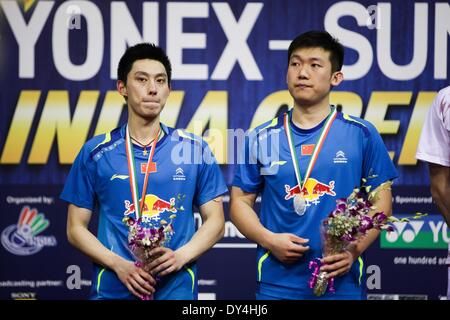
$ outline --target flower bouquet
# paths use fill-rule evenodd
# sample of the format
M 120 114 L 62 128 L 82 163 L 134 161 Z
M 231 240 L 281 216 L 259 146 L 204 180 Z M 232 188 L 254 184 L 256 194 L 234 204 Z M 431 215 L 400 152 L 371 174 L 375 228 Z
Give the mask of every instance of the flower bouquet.
M 352 246 L 356 245 L 357 241 L 366 236 L 367 232 L 372 229 L 393 231 L 393 227 L 387 223 L 396 221 L 405 222 L 410 220 L 406 218 L 400 220 L 392 216 L 388 217 L 384 212 L 377 212 L 371 215 L 376 209 L 369 200 L 365 199 L 364 195 L 359 189 L 355 189 L 349 197 L 338 199 L 335 209 L 331 212 L 327 218 L 322 221 L 320 228 L 322 244 L 322 252 L 324 257 L 340 253 L 348 249 Z M 334 294 L 334 278 L 328 278 L 326 272 L 320 272 L 321 260 L 317 258 L 309 262 L 309 269 L 313 270 L 309 283 L 309 287 L 313 290 L 314 295 L 319 296 L 323 295 L 327 290 Z M 418 213 L 417 212 L 413 219 L 417 219 L 425 214 Z M 368 199 L 373 199 L 377 193 L 371 193 Z
M 129 229 L 128 238 L 128 246 L 135 259 L 135 265 L 147 272 L 150 272 L 149 266 L 152 261 L 158 257 L 150 255 L 150 251 L 154 248 L 167 245 L 171 238 L 174 232 L 172 225 L 172 222 L 176 215 L 172 213 L 169 224 L 166 220 L 161 220 L 157 223 L 153 221 L 149 222 L 140 218 L 136 220 L 130 217 L 125 217 L 123 220 Z M 154 296 L 150 295 L 142 295 L 140 300 L 152 300 Z

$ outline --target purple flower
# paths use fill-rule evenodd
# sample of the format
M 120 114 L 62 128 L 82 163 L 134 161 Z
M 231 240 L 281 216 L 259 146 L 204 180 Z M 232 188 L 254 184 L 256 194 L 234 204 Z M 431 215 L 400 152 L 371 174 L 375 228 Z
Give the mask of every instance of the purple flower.
M 373 228 L 373 224 L 372 219 L 370 216 L 363 216 L 361 219 L 359 230 L 360 232 L 365 234 L 367 231 Z
M 144 232 L 141 231 L 136 234 L 136 239 L 140 240 L 144 239 L 145 235 Z
M 382 225 L 387 218 L 387 216 L 382 212 L 377 212 L 373 217 L 374 224 L 378 226 L 378 225 Z
M 356 238 L 355 238 L 350 234 L 345 233 L 341 238 L 341 240 L 345 241 L 346 242 L 351 242 L 356 240 Z
M 332 211 L 329 215 L 330 218 L 333 218 L 339 215 L 340 213 L 341 215 L 341 212 L 337 210 Z
M 360 211 L 366 208 L 367 207 L 365 203 L 363 202 L 358 202 L 356 205 L 356 210 Z
M 336 210 L 341 212 L 345 212 L 347 206 L 345 202 L 339 202 L 336 207 Z
M 126 222 L 129 227 L 133 226 L 135 224 L 135 220 L 132 218 L 128 218 Z

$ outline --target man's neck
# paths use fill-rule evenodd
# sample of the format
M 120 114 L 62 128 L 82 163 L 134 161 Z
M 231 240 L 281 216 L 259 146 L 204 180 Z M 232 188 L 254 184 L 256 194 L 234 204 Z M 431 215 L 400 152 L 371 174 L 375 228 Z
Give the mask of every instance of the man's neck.
M 324 99 L 321 103 L 307 106 L 294 103 L 293 113 L 292 116 L 292 120 L 296 126 L 302 129 L 310 129 L 315 127 L 321 122 L 329 115 L 330 111 L 330 107 L 328 99 Z
M 146 144 L 150 143 L 155 137 L 157 133 L 160 126 L 160 121 L 159 116 L 153 119 L 149 120 L 128 116 L 128 123 L 130 135 L 141 143 Z

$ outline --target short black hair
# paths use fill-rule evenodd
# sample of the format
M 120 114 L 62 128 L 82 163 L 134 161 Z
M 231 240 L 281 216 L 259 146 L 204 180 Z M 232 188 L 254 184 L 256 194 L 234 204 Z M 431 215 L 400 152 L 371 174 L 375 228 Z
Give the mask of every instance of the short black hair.
M 288 50 L 288 65 L 293 51 L 294 51 L 300 48 L 312 48 L 316 47 L 324 49 L 326 51 L 330 52 L 330 60 L 332 67 L 332 72 L 340 71 L 342 67 L 343 63 L 344 53 L 344 47 L 339 43 L 338 39 L 334 38 L 327 31 L 321 31 L 313 30 L 304 33 L 296 37 L 291 43 Z
M 128 48 L 120 59 L 118 67 L 118 80 L 123 81 L 126 85 L 127 76 L 132 68 L 133 63 L 137 60 L 145 59 L 149 59 L 158 61 L 164 65 L 168 78 L 169 87 L 171 82 L 171 76 L 172 70 L 170 61 L 163 49 L 151 43 L 140 43 Z

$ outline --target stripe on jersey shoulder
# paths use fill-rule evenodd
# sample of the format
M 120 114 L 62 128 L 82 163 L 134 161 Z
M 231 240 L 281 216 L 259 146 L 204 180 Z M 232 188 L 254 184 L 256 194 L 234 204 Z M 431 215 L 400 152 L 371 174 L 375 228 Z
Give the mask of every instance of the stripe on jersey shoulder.
M 342 113 L 343 118 L 348 121 L 353 122 L 354 122 L 363 126 L 364 127 L 365 127 L 367 126 L 363 123 L 353 118 L 349 115 L 345 113 Z
M 181 140 L 186 139 L 185 141 L 187 140 L 193 144 L 195 144 L 199 146 L 202 146 L 203 144 L 203 139 L 200 137 L 186 131 L 182 129 L 175 129 L 176 135 Z
M 193 136 L 191 136 L 183 131 L 183 130 L 180 129 L 176 129 L 178 135 L 183 138 L 189 139 L 194 141 L 198 140 Z
M 109 142 L 110 140 L 111 142 L 111 132 L 109 132 L 105 134 L 105 137 L 103 141 L 98 144 L 98 145 L 93 148 L 93 150 L 94 150 L 100 146 Z
M 370 135 L 370 126 L 361 119 L 357 117 L 351 116 L 347 114 L 343 113 L 338 113 L 338 117 L 335 119 L 339 119 L 341 120 L 345 123 L 352 125 L 360 129 L 366 137 Z
M 104 139 L 98 144 L 94 147 L 90 153 L 91 158 L 93 159 L 100 158 L 99 155 L 103 149 L 108 151 L 114 149 L 116 145 L 121 143 L 115 143 L 118 141 L 122 138 L 120 132 L 120 128 L 116 128 L 116 129 L 104 134 Z
M 281 118 L 284 114 L 283 112 L 283 114 L 263 124 L 256 128 L 255 129 L 255 130 L 250 133 L 250 138 L 255 140 L 253 140 L 254 143 L 258 143 L 258 141 L 263 141 L 261 140 L 269 139 L 274 135 L 278 135 L 283 126 L 283 122 Z
M 277 117 L 273 119 L 272 120 L 272 121 L 266 125 L 258 129 L 258 131 L 266 130 L 270 128 L 275 127 L 278 125 L 278 117 Z

